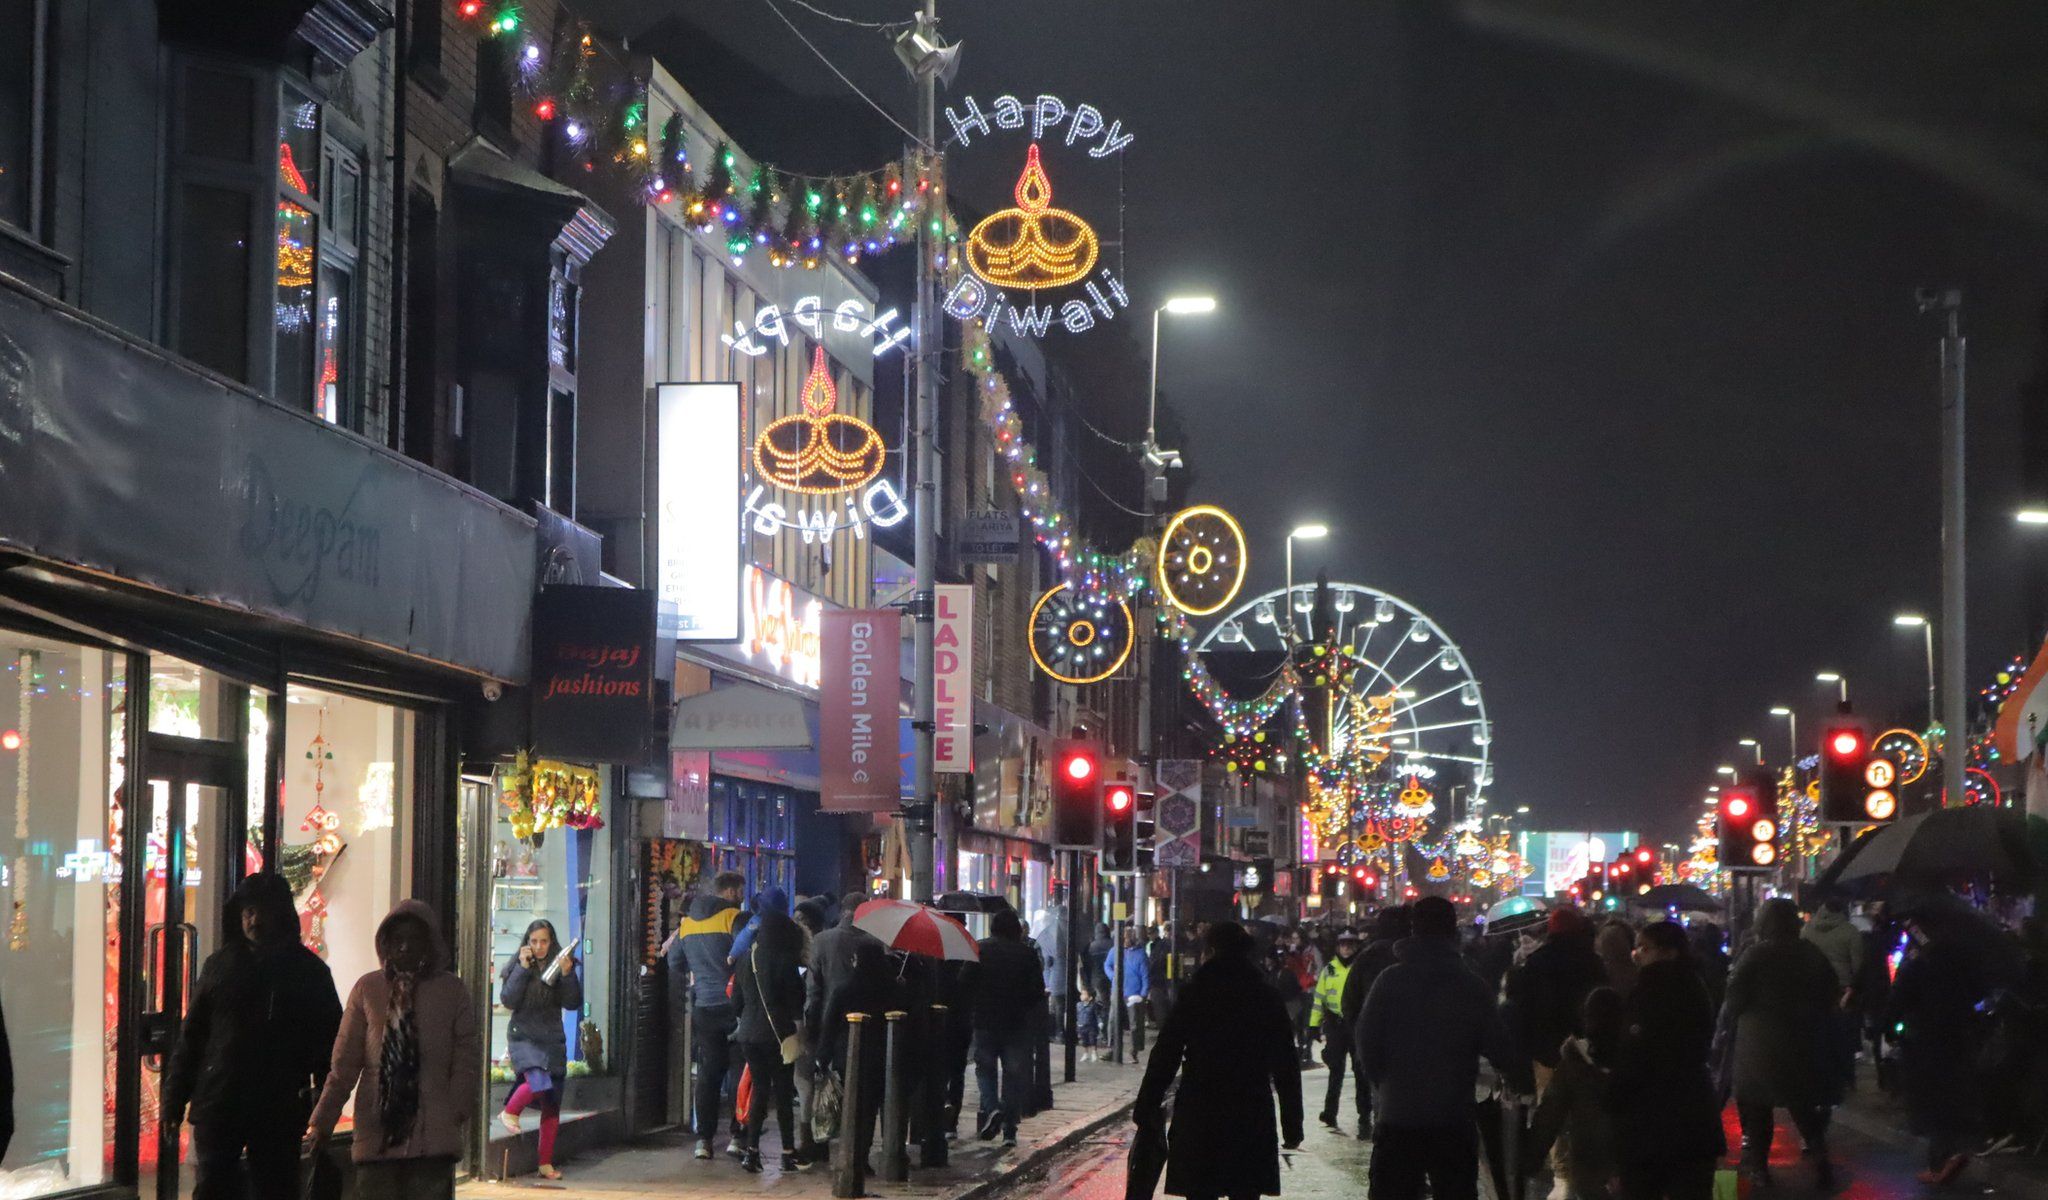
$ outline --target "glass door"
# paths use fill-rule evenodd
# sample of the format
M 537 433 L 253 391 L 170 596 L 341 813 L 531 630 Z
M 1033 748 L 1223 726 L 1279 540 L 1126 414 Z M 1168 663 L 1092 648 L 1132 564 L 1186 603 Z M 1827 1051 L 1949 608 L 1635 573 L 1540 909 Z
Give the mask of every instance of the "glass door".
M 191 1195 L 191 1182 L 180 1169 L 189 1151 L 189 1126 L 162 1119 L 162 1081 L 203 962 L 222 943 L 224 903 L 247 865 L 244 795 L 248 770 L 245 748 L 236 742 L 153 733 L 148 734 L 145 749 L 147 823 L 141 901 L 144 921 L 140 1195 L 169 1200 Z

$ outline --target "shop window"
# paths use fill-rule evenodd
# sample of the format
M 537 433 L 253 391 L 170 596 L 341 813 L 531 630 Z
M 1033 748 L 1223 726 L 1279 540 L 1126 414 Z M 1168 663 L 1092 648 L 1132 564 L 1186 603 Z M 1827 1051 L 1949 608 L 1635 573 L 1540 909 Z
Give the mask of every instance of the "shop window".
M 6 926 L 0 951 L 0 1005 L 4 1005 L 13 1058 L 15 1132 L 0 1168 L 8 1196 L 39 1196 L 109 1182 L 113 1136 L 114 1038 L 118 1017 L 121 904 L 118 881 L 123 828 L 125 661 L 119 656 L 0 630 L 0 883 Z
M 323 158 L 328 194 L 321 210 L 318 269 L 315 294 L 315 370 L 313 411 L 327 422 L 362 431 L 358 402 L 357 323 L 360 250 L 359 241 L 363 218 L 363 175 L 359 155 L 330 140 Z
M 43 0 L 15 0 L 0 6 L 0 221 L 24 230 L 35 230 L 34 200 L 40 159 L 39 112 L 40 108 L 45 9 Z
M 508 1032 L 511 1012 L 498 1002 L 500 973 L 517 955 L 533 922 L 546 919 L 575 958 L 584 996 L 580 1008 L 561 1012 L 571 1080 L 610 1073 L 607 1045 L 612 1031 L 605 1027 L 613 983 L 610 797 L 607 773 L 601 769 L 542 760 L 523 780 L 516 769 L 501 771 L 495 782 L 498 797 L 491 840 L 488 948 L 491 974 L 488 984 L 491 1002 L 490 1067 L 495 1099 L 501 1104 L 513 1083 Z M 564 1117 L 578 1109 L 578 1089 L 571 1087 L 565 1098 Z M 492 1121 L 493 1137 L 508 1136 Z
M 794 813 L 799 794 L 791 788 L 714 776 L 710 789 L 710 838 L 718 848 L 718 869 L 741 872 L 748 881 L 747 893 L 749 898 L 769 886 L 792 887 L 794 876 Z
M 329 964 L 338 990 L 345 995 L 357 978 L 379 967 L 374 944 L 375 929 L 398 901 L 411 894 L 412 826 L 411 782 L 414 776 L 414 715 L 405 709 L 294 684 L 286 690 L 280 870 L 293 888 L 300 913 L 301 939 Z

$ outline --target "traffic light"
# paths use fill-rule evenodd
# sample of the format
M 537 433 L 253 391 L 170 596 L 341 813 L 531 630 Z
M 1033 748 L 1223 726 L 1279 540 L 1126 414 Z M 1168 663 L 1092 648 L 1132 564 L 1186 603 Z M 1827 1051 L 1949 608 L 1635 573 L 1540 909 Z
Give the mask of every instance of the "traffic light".
M 1138 868 L 1136 831 L 1137 793 L 1135 784 L 1127 780 L 1112 780 L 1103 784 L 1100 791 L 1103 838 L 1101 868 L 1105 872 L 1132 872 Z
M 1862 724 L 1839 718 L 1823 728 L 1818 776 L 1820 820 L 1825 823 L 1844 824 L 1863 824 L 1871 819 L 1865 808 L 1866 794 L 1871 791 L 1863 776 L 1870 759 L 1870 743 Z M 1891 807 L 1895 813 L 1897 805 L 1893 796 Z
M 1635 882 L 1639 890 L 1658 884 L 1660 872 L 1656 854 L 1652 849 L 1646 846 L 1639 846 L 1634 850 L 1632 855 L 1635 868 Z
M 1722 792 L 1719 807 L 1719 860 L 1722 867 L 1731 872 L 1757 873 L 1774 871 L 1779 863 L 1777 841 L 1781 831 L 1775 786 L 1767 774 L 1757 773 L 1740 779 Z
M 1054 742 L 1052 757 L 1053 841 L 1056 847 L 1066 849 L 1094 850 L 1099 847 L 1101 826 L 1099 810 L 1103 767 L 1103 751 L 1097 743 L 1084 739 L 1067 739 Z

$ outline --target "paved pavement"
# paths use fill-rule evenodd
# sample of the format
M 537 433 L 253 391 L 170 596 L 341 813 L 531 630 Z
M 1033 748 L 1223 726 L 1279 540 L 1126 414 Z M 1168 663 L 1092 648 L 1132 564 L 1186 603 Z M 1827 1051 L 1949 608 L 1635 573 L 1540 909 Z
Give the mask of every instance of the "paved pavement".
M 791 1200 L 827 1200 L 832 1189 L 828 1165 L 786 1175 L 778 1169 L 779 1147 L 772 1120 L 764 1144 L 765 1171 L 757 1175 L 744 1172 L 722 1151 L 711 1163 L 692 1160 L 693 1139 L 679 1132 L 661 1134 L 560 1163 L 566 1178 L 553 1184 L 528 1174 L 504 1181 L 468 1183 L 458 1187 L 459 1200 L 503 1200 L 543 1190 L 598 1197 L 676 1197 L 691 1200 L 739 1200 L 766 1195 Z M 970 1133 L 952 1144 L 948 1167 L 921 1171 L 915 1146 L 910 1150 L 911 1182 L 889 1183 L 869 1175 L 867 1192 L 876 1196 L 975 1200 L 1010 1173 L 1039 1169 L 1096 1127 L 1123 1125 L 1123 1114 L 1135 1097 L 1142 1069 L 1128 1065 L 1081 1063 L 1074 1083 L 1054 1083 L 1054 1108 L 1020 1124 L 1018 1147 L 1006 1151 L 999 1142 L 979 1142 Z M 963 1131 L 971 1126 L 975 1087 L 971 1072 L 966 1089 L 970 1111 L 963 1121 Z M 1061 1059 L 1055 1046 L 1054 1069 L 1057 1080 Z

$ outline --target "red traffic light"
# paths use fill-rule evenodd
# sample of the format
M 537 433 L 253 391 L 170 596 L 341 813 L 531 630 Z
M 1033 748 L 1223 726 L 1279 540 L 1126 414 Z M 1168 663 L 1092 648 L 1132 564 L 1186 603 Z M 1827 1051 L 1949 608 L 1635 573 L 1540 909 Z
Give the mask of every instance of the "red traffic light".
M 1636 862 L 1646 865 L 1653 861 L 1653 852 L 1647 848 L 1638 848 L 1635 853 Z
M 1750 810 L 1749 800 L 1742 796 L 1733 796 L 1726 800 L 1724 807 L 1728 817 L 1739 818 L 1747 816 Z
M 1077 783 L 1084 782 L 1093 777 L 1096 771 L 1096 763 L 1092 755 L 1085 752 L 1073 752 L 1067 759 L 1062 768 L 1065 775 L 1071 780 Z
M 1135 794 L 1133 788 L 1124 784 L 1116 784 L 1108 787 L 1105 791 L 1105 801 L 1109 811 L 1115 814 L 1122 814 L 1132 809 L 1135 802 Z
M 21 747 L 24 740 L 19 732 L 14 729 L 8 729 L 0 733 L 0 750 L 11 752 L 18 751 Z
M 1836 757 L 1847 758 L 1855 755 L 1861 750 L 1861 735 L 1854 730 L 1842 729 L 1831 734 L 1828 741 L 1829 748 Z

